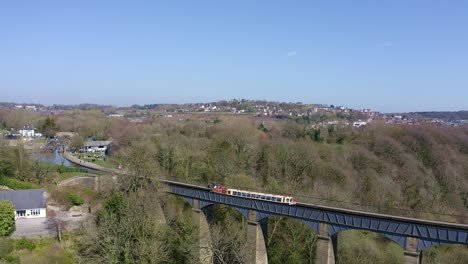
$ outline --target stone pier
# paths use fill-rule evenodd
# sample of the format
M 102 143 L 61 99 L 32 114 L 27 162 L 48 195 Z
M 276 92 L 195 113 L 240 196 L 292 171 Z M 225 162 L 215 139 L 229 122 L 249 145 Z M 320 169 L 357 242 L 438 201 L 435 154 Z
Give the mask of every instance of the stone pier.
M 418 252 L 418 244 L 419 240 L 417 238 L 411 237 L 407 237 L 406 240 L 406 246 L 404 250 L 404 264 L 420 264 L 420 258 L 421 260 L 420 252 Z
M 199 251 L 199 259 L 201 264 L 209 264 L 213 263 L 213 255 L 211 247 L 211 241 L 210 230 L 208 222 L 205 215 L 201 209 L 200 206 L 199 200 L 193 199 L 193 206 L 192 210 L 194 223 L 199 227 L 199 245 L 198 243 Z
M 335 264 L 335 249 L 333 241 L 337 239 L 329 236 L 329 225 L 325 223 L 319 223 L 319 231 L 317 239 L 316 248 L 316 264 Z
M 267 264 L 268 262 L 266 245 L 265 240 L 262 229 L 262 225 L 256 221 L 256 211 L 250 210 L 248 219 L 247 224 L 248 222 L 247 239 L 247 263 L 252 264 Z M 265 226 L 265 223 L 262 224 Z

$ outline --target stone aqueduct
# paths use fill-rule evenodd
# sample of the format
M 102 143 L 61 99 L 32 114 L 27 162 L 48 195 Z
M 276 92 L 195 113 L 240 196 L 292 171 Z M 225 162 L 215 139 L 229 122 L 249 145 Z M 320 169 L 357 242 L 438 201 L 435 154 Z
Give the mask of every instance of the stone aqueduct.
M 169 186 L 168 192 L 183 198 L 191 205 L 193 212 L 193 220 L 199 227 L 199 251 L 200 263 L 212 263 L 213 259 L 210 244 L 210 236 L 209 225 L 205 213 L 213 204 L 224 204 L 235 209 L 247 219 L 248 226 L 247 233 L 247 247 L 248 263 L 262 264 L 268 263 L 266 239 L 267 231 L 266 220 L 271 216 L 288 216 L 303 222 L 318 234 L 316 253 L 316 264 L 328 264 L 335 263 L 335 255 L 337 248 L 337 234 L 342 231 L 353 229 L 367 230 L 384 235 L 400 245 L 404 250 L 404 264 L 421 263 L 422 250 L 441 244 L 459 244 L 468 245 L 468 225 L 455 224 L 377 214 L 321 206 L 300 204 L 296 205 L 290 205 L 231 196 L 214 193 L 204 187 L 170 181 L 162 181 Z M 68 179 L 57 184 L 61 186 L 80 184 L 99 191 L 100 185 L 100 177 L 93 175 L 86 175 Z

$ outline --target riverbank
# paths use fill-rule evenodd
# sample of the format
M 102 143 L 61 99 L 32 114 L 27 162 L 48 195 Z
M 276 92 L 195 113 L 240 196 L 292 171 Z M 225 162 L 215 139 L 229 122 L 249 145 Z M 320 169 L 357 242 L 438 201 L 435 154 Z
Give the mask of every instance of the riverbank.
M 69 161 L 74 164 L 91 169 L 99 171 L 107 172 L 115 174 L 118 174 L 122 172 L 116 169 L 108 168 L 98 165 L 94 163 L 85 161 L 73 156 L 69 152 L 65 151 L 63 154 L 64 157 Z

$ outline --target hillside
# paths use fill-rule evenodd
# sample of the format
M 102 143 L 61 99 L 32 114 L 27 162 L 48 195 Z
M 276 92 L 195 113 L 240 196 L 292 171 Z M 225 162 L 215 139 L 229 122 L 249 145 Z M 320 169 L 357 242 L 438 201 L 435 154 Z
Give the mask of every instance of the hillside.
M 468 111 L 462 111 L 452 112 L 446 111 L 443 111 L 439 112 L 416 112 L 411 114 L 416 114 L 424 118 L 431 118 L 438 119 L 446 121 L 467 120 L 468 120 Z
M 209 182 L 217 182 L 229 187 L 291 194 L 299 201 L 368 211 L 462 223 L 468 222 L 468 127 L 441 127 L 436 125 L 402 126 L 374 122 L 358 129 L 339 125 L 319 126 L 305 123 L 300 120 L 260 120 L 253 117 L 235 115 L 199 116 L 193 121 L 188 113 L 184 119 L 158 118 L 135 124 L 124 119 L 113 119 L 98 111 L 70 111 L 54 117 L 57 129 L 79 133 L 80 140 L 70 139 L 76 145 L 89 137 L 102 138 L 108 135 L 113 139 L 112 160 L 123 165 L 128 174 L 120 178 L 121 185 L 118 190 L 100 190 L 97 220 L 83 228 L 70 243 L 70 249 L 77 261 L 90 263 L 105 262 L 109 259 L 133 262 L 155 260 L 159 263 L 186 263 L 197 256 L 197 227 L 192 220 L 192 210 L 183 200 L 162 194 L 160 186 L 141 180 L 165 177 L 204 185 Z M 269 263 L 302 263 L 315 257 L 316 233 L 299 221 L 282 217 L 270 217 L 268 221 Z M 246 220 L 232 208 L 216 205 L 209 216 L 216 263 L 245 263 Z M 382 236 L 365 231 L 341 232 L 339 236 L 338 258 L 344 263 L 402 263 L 402 248 Z M 18 157 L 24 161 L 28 159 L 20 147 L 12 148 L 1 146 L 0 171 L 4 178 L 21 180 L 38 184 L 47 184 L 48 173 L 33 162 L 17 163 Z M 443 246 L 424 251 L 424 258 L 430 263 L 462 263 L 468 256 L 468 248 L 461 246 Z M 162 227 L 160 210 L 158 203 L 162 205 L 166 226 Z M 14 115 L 8 115 L 4 123 L 16 120 Z M 43 116 L 33 116 L 33 120 L 42 121 Z

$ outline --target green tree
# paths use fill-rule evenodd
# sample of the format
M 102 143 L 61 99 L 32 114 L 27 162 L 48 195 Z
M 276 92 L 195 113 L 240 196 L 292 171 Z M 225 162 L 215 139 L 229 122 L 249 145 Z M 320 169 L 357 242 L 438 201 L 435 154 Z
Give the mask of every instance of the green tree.
M 321 142 L 323 138 L 321 136 L 321 131 L 319 127 L 318 129 L 314 129 L 308 132 L 309 136 L 312 140 L 317 142 Z
M 264 132 L 268 132 L 268 130 L 262 122 L 258 127 L 258 129 Z
M 15 229 L 15 208 L 11 201 L 7 200 L 2 200 L 4 201 L 0 201 L 0 236 L 7 236 L 11 234 Z
M 58 129 L 58 127 L 54 118 L 48 117 L 47 117 L 40 126 L 40 128 L 43 134 L 50 137 L 56 136 L 55 135 Z
M 170 144 L 164 144 L 159 146 L 157 153 L 157 159 L 160 165 L 168 174 L 172 174 L 173 171 L 175 166 L 175 154 L 174 147 Z

